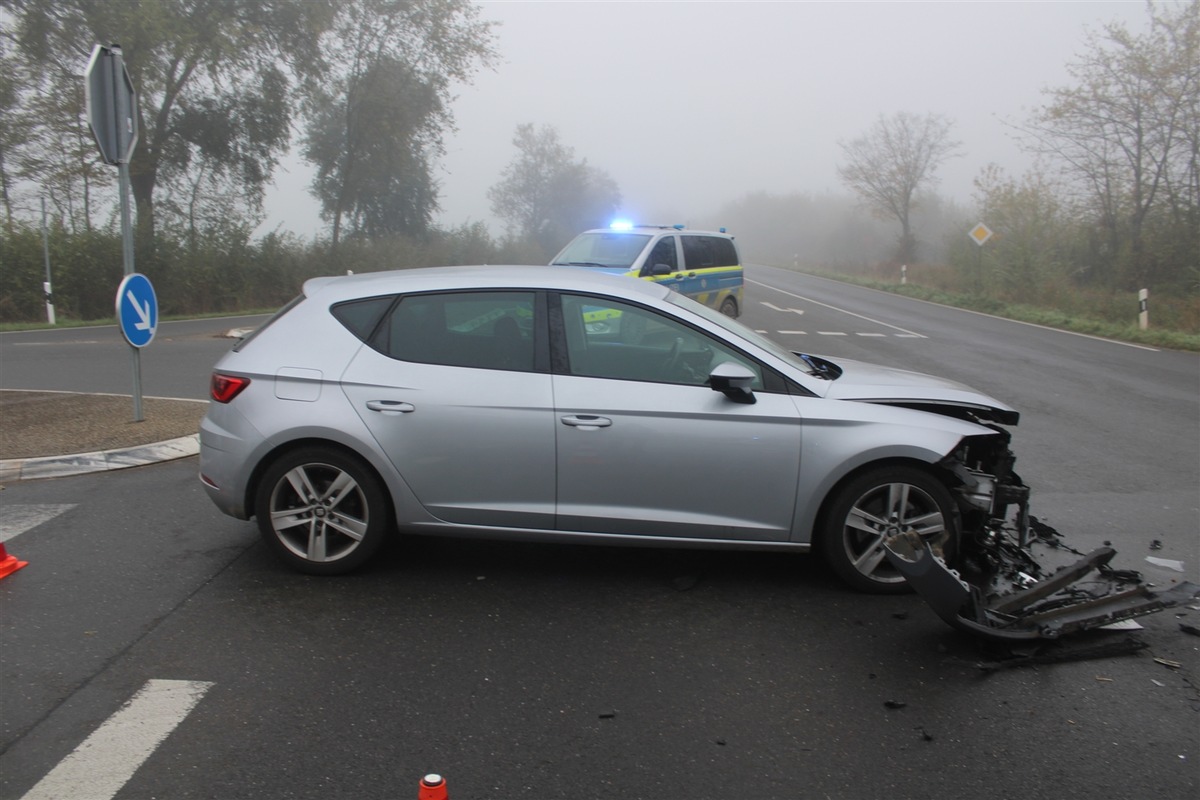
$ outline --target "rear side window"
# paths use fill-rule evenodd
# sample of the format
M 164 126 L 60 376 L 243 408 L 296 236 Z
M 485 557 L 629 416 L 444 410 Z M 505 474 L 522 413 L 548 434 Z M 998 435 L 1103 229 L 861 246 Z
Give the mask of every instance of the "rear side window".
M 695 269 L 716 267 L 737 266 L 739 262 L 736 250 L 731 239 L 719 237 L 696 235 L 683 235 L 682 240 L 686 269 Z
M 466 292 L 462 293 L 415 295 L 404 297 L 388 314 L 369 343 L 373 348 L 393 358 L 406 361 L 464 367 L 526 371 L 534 369 L 534 292 Z
M 331 308 L 332 315 L 358 338 L 366 342 L 378 325 L 384 314 L 394 301 L 394 296 L 386 296 L 340 303 Z

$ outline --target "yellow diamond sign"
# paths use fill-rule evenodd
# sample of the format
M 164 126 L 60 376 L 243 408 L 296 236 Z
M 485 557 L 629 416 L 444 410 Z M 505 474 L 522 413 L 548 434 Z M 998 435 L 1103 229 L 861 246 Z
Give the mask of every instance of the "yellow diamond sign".
M 982 246 L 986 241 L 992 237 L 993 233 L 986 225 L 981 222 L 976 225 L 968 234 L 978 245 Z

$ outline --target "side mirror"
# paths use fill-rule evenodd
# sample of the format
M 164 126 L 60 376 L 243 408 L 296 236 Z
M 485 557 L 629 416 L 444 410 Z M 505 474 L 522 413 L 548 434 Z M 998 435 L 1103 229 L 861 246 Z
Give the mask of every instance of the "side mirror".
M 755 404 L 756 400 L 751 388 L 756 377 L 754 373 L 742 364 L 730 361 L 721 363 L 713 369 L 708 378 L 709 384 L 712 390 L 722 393 L 732 401 L 747 404 Z
M 664 276 L 672 273 L 672 269 L 669 265 L 662 263 L 658 263 L 651 266 L 650 274 L 654 276 Z

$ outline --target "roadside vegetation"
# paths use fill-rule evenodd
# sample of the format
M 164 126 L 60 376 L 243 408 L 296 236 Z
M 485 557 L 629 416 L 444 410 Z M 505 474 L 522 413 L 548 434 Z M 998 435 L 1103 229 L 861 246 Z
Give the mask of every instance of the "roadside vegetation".
M 81 75 L 89 54 L 84 43 L 121 41 L 140 104 L 140 137 L 130 162 L 136 269 L 152 279 L 163 318 L 278 308 L 312 276 L 434 265 L 544 263 L 577 231 L 606 224 L 621 205 L 620 189 L 608 173 L 578 156 L 550 124 L 523 123 L 512 133 L 513 160 L 487 192 L 503 235 L 479 221 L 440 227 L 436 168 L 456 89 L 501 61 L 492 29 L 469 0 L 279 0 L 266 9 L 256 0 L 148 0 L 135 4 L 9 0 L 0 5 L 0 289 L 0 327 L 36 326 L 46 318 L 47 259 L 58 324 L 111 320 L 123 262 L 114 168 L 99 162 L 82 103 Z M 1039 165 L 1023 176 L 980 162 L 971 203 L 959 204 L 936 193 L 938 168 L 951 158 L 971 158 L 954 137 L 954 121 L 935 113 L 895 113 L 840 141 L 842 193 L 748 193 L 709 214 L 640 222 L 685 223 L 692 227 L 725 227 L 736 236 L 745 262 L 787 267 L 1024 321 L 1170 348 L 1200 351 L 1200 0 L 1148 5 L 1144 31 L 1111 24 L 1089 32 L 1068 65 L 1069 84 L 1050 88 L 1026 119 L 1004 123 Z M 278 162 L 290 149 L 311 164 L 325 227 L 305 234 L 261 230 L 263 193 Z M 1149 291 L 1149 329 L 1138 328 L 1138 291 Z M 993 233 L 985 242 L 967 235 L 981 222 Z

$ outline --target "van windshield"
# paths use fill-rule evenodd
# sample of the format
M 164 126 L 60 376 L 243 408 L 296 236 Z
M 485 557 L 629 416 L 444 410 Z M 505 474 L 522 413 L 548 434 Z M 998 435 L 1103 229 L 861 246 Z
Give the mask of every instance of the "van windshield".
M 579 235 L 551 261 L 551 265 L 587 266 L 610 269 L 615 268 L 628 269 L 634 264 L 652 237 L 643 233 L 605 232 L 588 232 Z

